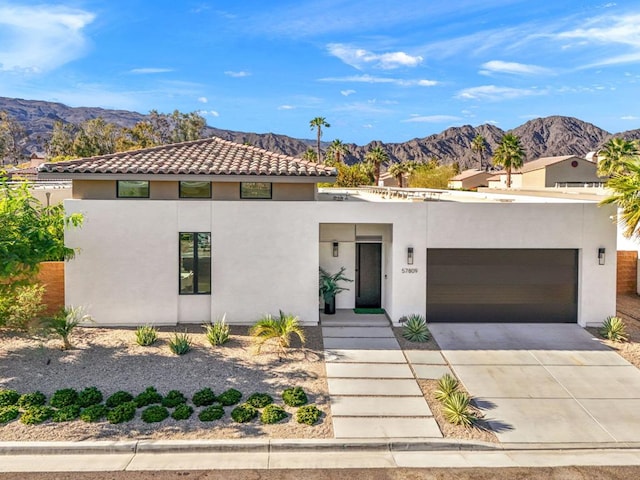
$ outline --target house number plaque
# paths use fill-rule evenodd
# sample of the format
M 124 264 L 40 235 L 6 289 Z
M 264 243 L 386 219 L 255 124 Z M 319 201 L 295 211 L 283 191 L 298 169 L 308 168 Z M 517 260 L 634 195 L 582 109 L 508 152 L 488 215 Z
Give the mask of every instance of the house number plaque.
M 401 272 L 404 274 L 414 274 L 418 273 L 418 268 L 402 268 Z

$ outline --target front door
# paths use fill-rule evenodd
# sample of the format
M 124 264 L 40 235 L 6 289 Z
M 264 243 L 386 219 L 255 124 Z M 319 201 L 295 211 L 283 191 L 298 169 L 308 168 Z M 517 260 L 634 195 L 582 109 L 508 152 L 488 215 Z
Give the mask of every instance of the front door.
M 356 243 L 356 277 L 355 281 L 356 295 L 356 308 L 381 308 L 381 261 L 382 243 Z

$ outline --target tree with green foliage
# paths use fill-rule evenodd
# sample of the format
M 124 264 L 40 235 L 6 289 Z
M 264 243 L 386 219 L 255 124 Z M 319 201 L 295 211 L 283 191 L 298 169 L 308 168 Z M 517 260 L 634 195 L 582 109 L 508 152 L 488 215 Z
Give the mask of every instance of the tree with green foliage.
M 405 161 L 398 163 L 394 163 L 390 166 L 388 170 L 389 174 L 396 178 L 397 181 L 400 188 L 404 188 L 404 179 L 407 174 L 409 177 L 416 167 L 416 163 L 409 161 Z
M 640 154 L 640 144 L 636 141 L 632 141 L 619 138 L 612 138 L 605 143 L 597 155 L 598 161 L 598 174 L 601 176 L 609 176 L 614 174 L 624 172 L 625 160 L 632 156 L 636 156 Z
M 0 305 L 7 305 L 7 299 L 13 298 L 19 288 L 32 284 L 40 262 L 65 260 L 74 257 L 75 250 L 64 245 L 64 229 L 72 227 L 80 227 L 84 218 L 78 213 L 66 216 L 62 205 L 44 206 L 32 196 L 26 183 L 18 187 L 0 184 Z M 0 327 L 7 323 L 6 312 L 0 308 Z
M 452 165 L 434 165 L 432 162 L 419 165 L 414 168 L 409 178 L 409 188 L 425 188 L 444 189 L 448 187 L 448 183 L 451 178 L 456 175 L 455 167 Z
M 322 158 L 321 154 L 320 143 L 322 135 L 322 128 L 330 128 L 330 124 L 326 120 L 324 117 L 314 117 L 310 122 L 310 126 L 311 130 L 316 130 L 317 136 L 317 156 L 318 162 L 322 163 Z
M 601 202 L 603 204 L 616 204 L 621 214 L 618 218 L 618 223 L 624 228 L 623 233 L 627 238 L 634 236 L 640 238 L 640 234 L 638 228 L 640 221 L 640 156 L 624 156 L 619 159 L 620 172 L 614 172 L 607 182 L 606 187 L 612 191 L 612 195 Z
M 471 149 L 473 152 L 478 154 L 479 158 L 479 169 L 482 170 L 483 166 L 483 155 L 486 150 L 486 142 L 485 138 L 481 135 L 477 134 L 474 138 L 471 144 Z
M 348 146 L 338 139 L 334 139 L 327 150 L 327 154 L 326 163 L 335 165 L 343 162 L 344 156 L 348 155 L 349 151 Z
M 501 166 L 507 171 L 507 188 L 511 188 L 511 177 L 512 169 L 518 169 L 522 167 L 525 154 L 519 138 L 515 135 L 511 134 L 505 134 L 494 153 L 494 164 Z
M 365 161 L 373 166 L 374 176 L 374 185 L 378 186 L 379 182 L 381 166 L 387 164 L 389 160 L 389 156 L 387 152 L 380 146 L 374 146 L 365 156 Z
M 374 179 L 372 166 L 367 163 L 362 163 L 360 162 L 350 166 L 343 163 L 336 164 L 336 168 L 338 173 L 334 186 L 339 187 L 355 187 L 372 184 Z
M 11 164 L 19 164 L 22 160 L 22 151 L 27 139 L 27 135 L 25 130 L 7 111 L 0 111 L 0 165 Z
M 304 153 L 302 156 L 303 159 L 308 161 L 311 162 L 317 163 L 318 161 L 317 153 L 313 148 L 309 147 Z

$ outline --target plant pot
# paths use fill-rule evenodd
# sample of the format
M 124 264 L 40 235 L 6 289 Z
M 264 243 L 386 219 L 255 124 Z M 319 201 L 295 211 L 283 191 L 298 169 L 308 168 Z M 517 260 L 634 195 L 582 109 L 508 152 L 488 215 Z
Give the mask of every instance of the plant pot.
M 325 299 L 324 313 L 327 314 L 331 315 L 335 314 L 336 309 L 335 308 L 335 296 L 334 296 L 329 299 Z

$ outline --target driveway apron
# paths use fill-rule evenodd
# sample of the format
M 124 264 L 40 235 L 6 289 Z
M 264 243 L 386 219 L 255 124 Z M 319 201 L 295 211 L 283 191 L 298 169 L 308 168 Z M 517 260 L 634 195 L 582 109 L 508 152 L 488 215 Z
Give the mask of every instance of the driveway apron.
M 441 323 L 430 325 L 430 329 L 453 371 L 484 412 L 500 441 L 510 443 L 611 443 L 640 442 L 640 371 L 579 326 L 568 324 L 450 324 Z

